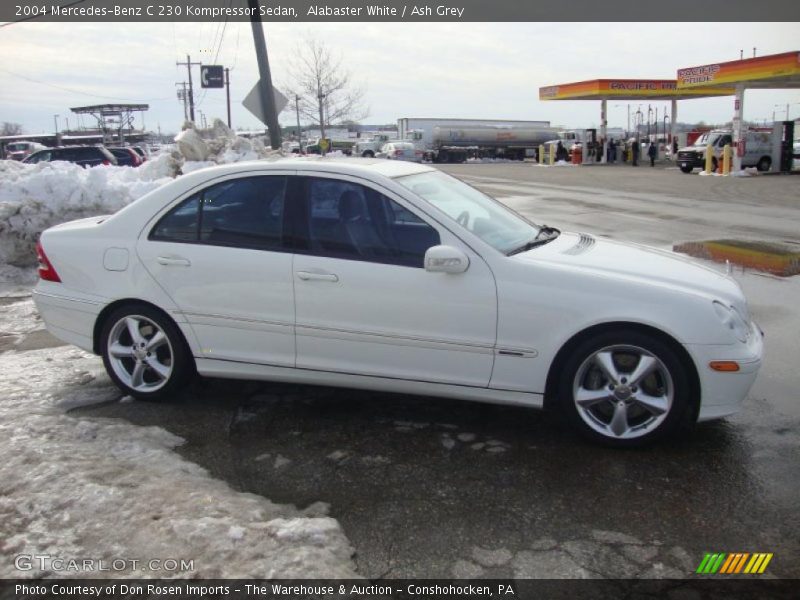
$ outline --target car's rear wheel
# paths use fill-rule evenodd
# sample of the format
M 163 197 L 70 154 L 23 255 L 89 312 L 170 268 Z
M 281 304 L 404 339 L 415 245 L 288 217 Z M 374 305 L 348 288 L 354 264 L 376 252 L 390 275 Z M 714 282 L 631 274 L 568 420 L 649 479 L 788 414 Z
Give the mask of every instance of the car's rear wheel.
M 680 169 L 683 173 L 691 173 L 693 169 L 693 167 L 689 165 L 682 165 L 681 164 Z
M 581 343 L 567 361 L 560 380 L 559 395 L 562 410 L 567 418 L 583 435 L 607 445 L 624 447 L 642 445 L 663 437 L 685 423 L 689 415 L 690 387 L 686 368 L 671 347 L 658 338 L 638 331 L 621 331 L 600 334 Z
M 362 157 L 367 158 L 373 158 L 374 156 L 374 152 L 370 150 L 367 150 L 362 153 Z
M 176 325 L 159 311 L 143 304 L 132 304 L 118 308 L 106 319 L 101 332 L 101 351 L 106 370 L 116 385 L 126 393 L 142 400 L 161 400 L 181 388 L 194 370 L 191 355 L 181 334 Z
M 771 166 L 771 158 L 765 156 L 760 159 L 757 164 L 757 170 L 760 172 L 765 172 L 770 170 Z

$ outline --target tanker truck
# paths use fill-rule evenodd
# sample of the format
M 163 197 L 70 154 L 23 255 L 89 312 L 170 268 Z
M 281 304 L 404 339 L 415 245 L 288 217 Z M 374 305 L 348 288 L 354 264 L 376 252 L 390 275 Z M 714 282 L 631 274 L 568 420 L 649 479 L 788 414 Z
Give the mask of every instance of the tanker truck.
M 431 144 L 424 149 L 424 159 L 439 163 L 453 163 L 464 162 L 469 158 L 501 158 L 515 160 L 522 160 L 527 156 L 536 157 L 540 145 L 558 136 L 558 130 L 550 127 L 512 127 L 508 128 L 488 127 L 435 127 L 431 139 Z

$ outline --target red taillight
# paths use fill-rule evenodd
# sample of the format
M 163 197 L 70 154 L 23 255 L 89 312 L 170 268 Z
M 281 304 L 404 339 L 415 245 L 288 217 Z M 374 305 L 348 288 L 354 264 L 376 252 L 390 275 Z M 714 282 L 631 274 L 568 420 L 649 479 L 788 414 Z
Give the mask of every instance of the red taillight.
M 397 150 L 395 150 L 394 154 L 397 156 L 401 156 L 403 153 L 403 151 L 399 149 Z
M 128 151 L 132 158 L 132 164 L 134 167 L 139 166 L 143 163 L 139 155 L 134 150 L 130 149 Z
M 42 280 L 54 282 L 61 282 L 61 281 L 57 273 L 47 257 L 42 246 L 41 241 L 38 241 L 36 247 L 37 257 L 39 265 L 38 270 L 39 275 Z
M 105 159 L 103 159 L 102 162 L 103 165 L 111 165 L 111 162 L 109 160 Z

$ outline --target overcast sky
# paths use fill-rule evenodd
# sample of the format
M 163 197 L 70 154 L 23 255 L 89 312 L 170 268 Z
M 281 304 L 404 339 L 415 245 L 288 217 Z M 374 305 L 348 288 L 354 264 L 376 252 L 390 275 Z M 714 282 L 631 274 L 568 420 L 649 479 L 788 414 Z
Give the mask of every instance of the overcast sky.
M 287 62 L 305 36 L 316 36 L 327 42 L 366 89 L 367 123 L 388 123 L 405 116 L 549 120 L 556 126 L 581 127 L 599 124 L 599 102 L 539 102 L 538 90 L 541 86 L 598 78 L 675 78 L 677 68 L 737 59 L 742 48 L 748 58 L 756 46 L 758 55 L 800 50 L 800 23 L 729 24 L 725 23 L 423 23 L 267 23 L 265 29 L 274 83 L 280 86 L 292 81 Z M 186 80 L 186 68 L 174 65 L 191 53 L 192 60 L 212 64 L 219 46 L 217 63 L 231 68 L 233 127 L 256 128 L 262 127 L 240 104 L 258 77 L 249 22 L 230 22 L 224 29 L 216 23 L 136 24 L 65 24 L 29 22 L 0 28 L 0 121 L 20 122 L 28 133 L 52 132 L 55 113 L 62 128 L 66 117 L 73 128 L 77 121 L 69 107 L 114 102 L 142 102 L 151 105 L 144 122 L 148 128 L 177 131 L 183 118 L 182 105 L 177 101 L 175 82 Z M 784 119 L 788 102 L 792 119 L 800 116 L 800 90 L 752 90 L 745 95 L 745 119 Z M 679 101 L 679 121 L 730 121 L 733 109 L 732 97 Z M 225 117 L 225 90 L 198 90 L 195 99 L 207 118 Z M 627 103 L 609 102 L 609 127 L 627 125 Z M 295 123 L 294 113 L 286 111 L 279 116 L 283 124 Z M 667 103 L 652 103 L 662 116 Z M 193 75 L 196 83 L 200 72 L 196 66 Z

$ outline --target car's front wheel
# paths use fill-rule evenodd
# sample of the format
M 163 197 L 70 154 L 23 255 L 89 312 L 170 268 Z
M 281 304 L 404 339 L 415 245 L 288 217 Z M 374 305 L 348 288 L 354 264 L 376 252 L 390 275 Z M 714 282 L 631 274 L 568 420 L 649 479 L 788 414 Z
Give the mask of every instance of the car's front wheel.
M 101 345 L 103 361 L 107 372 L 116 385 L 126 393 L 142 400 L 160 400 L 175 392 L 184 385 L 194 368 L 191 355 L 177 326 L 160 312 L 147 305 L 133 304 L 118 308 L 106 319 L 101 332 Z
M 562 411 L 570 422 L 583 434 L 593 440 L 612 446 L 637 446 L 651 442 L 673 432 L 688 420 L 691 393 L 688 374 L 682 362 L 670 346 L 657 337 L 636 331 L 622 331 L 599 334 L 581 343 L 567 361 L 560 380 L 559 395 Z

